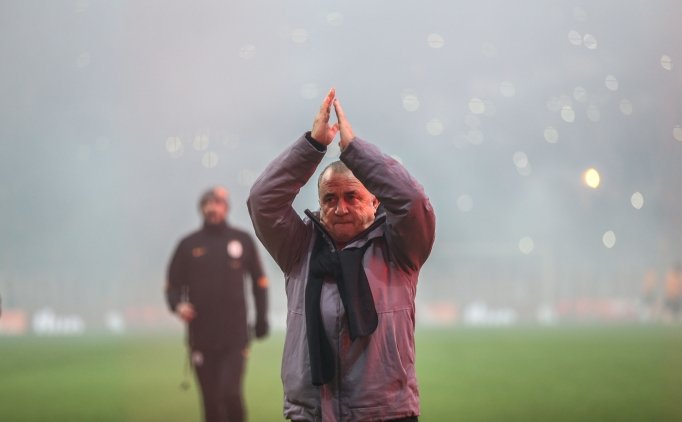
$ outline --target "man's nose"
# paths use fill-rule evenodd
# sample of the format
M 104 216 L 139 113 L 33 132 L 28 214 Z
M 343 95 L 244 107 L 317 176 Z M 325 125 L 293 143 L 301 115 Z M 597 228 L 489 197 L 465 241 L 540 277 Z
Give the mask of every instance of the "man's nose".
M 347 205 L 343 200 L 339 200 L 335 208 L 335 214 L 338 215 L 343 215 L 347 213 L 348 212 Z

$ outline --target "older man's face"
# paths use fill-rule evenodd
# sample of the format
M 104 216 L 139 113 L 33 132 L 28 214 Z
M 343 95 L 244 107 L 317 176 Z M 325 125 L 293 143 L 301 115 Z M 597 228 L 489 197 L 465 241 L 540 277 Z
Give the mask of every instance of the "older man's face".
M 379 202 L 350 171 L 338 172 L 328 169 L 322 177 L 319 186 L 319 199 L 321 211 L 321 222 L 332 237 L 334 241 L 342 245 L 346 243 L 372 224 L 375 218 L 375 212 L 378 206 Z

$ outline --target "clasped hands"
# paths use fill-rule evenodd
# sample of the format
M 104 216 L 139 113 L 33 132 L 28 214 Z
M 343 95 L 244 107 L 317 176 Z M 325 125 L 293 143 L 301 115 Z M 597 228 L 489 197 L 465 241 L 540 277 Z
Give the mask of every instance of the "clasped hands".
M 338 99 L 335 95 L 335 88 L 331 88 L 324 100 L 317 115 L 314 120 L 311 132 L 311 137 L 316 141 L 323 145 L 328 146 L 332 143 L 337 133 L 340 133 L 340 138 L 339 145 L 342 151 L 345 149 L 355 136 Z M 337 118 L 337 122 L 332 124 L 329 122 L 332 104 Z

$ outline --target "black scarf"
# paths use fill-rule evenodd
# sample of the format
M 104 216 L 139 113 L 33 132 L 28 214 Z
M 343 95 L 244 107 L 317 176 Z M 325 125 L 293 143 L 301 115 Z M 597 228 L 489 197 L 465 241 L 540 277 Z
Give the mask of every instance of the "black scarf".
M 325 276 L 329 276 L 336 281 L 346 315 L 351 339 L 372 334 L 378 325 L 378 318 L 369 284 L 362 263 L 364 253 L 371 243 L 369 240 L 362 248 L 349 248 L 339 251 L 331 251 L 326 241 L 318 234 L 312 253 L 305 295 L 306 328 L 311 369 L 312 385 L 320 386 L 332 380 L 335 374 L 335 364 L 334 353 L 325 333 L 320 310 L 320 302 L 322 286 Z

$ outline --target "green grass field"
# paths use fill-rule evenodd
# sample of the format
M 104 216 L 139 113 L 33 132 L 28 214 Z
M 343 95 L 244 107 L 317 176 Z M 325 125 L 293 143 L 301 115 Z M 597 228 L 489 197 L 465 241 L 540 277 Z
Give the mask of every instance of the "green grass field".
M 530 328 L 433 330 L 420 328 L 417 333 L 417 360 L 422 399 L 422 421 L 647 421 L 682 420 L 682 327 L 612 327 Z M 181 334 L 144 336 L 60 338 L 30 337 L 0 337 L 0 421 L 200 421 L 197 387 L 193 383 L 190 391 L 182 391 L 179 386 L 182 379 L 184 353 Z M 265 341 L 253 344 L 247 371 L 245 389 L 249 421 L 281 421 L 281 388 L 279 373 L 283 336 L 277 333 Z

